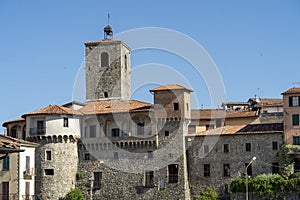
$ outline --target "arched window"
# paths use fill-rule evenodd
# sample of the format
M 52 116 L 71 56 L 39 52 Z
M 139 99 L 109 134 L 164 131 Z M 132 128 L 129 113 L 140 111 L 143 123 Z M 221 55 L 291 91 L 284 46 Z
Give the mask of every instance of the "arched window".
M 107 52 L 103 52 L 102 54 L 101 52 L 101 67 L 108 67 L 109 65 L 109 56 Z
M 127 62 L 127 56 L 125 54 L 125 60 L 124 58 L 125 66 L 125 70 L 127 70 L 127 64 L 128 60 Z

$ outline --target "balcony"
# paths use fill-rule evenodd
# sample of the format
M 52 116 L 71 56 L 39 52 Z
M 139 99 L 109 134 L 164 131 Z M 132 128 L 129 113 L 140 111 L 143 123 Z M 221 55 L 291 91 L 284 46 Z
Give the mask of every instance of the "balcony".
M 44 128 L 31 128 L 29 129 L 29 133 L 31 136 L 36 135 L 45 135 L 46 133 L 46 127 L 42 127 Z
M 28 170 L 23 171 L 23 175 L 24 179 L 29 180 L 31 180 L 34 175 L 34 168 L 31 168 Z

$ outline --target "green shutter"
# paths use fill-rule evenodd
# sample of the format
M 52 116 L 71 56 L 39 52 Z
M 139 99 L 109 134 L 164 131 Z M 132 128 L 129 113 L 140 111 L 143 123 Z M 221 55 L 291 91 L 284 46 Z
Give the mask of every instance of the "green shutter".
M 294 106 L 292 104 L 292 98 L 294 97 L 289 97 L 289 107 L 290 107 Z
M 9 156 L 5 157 L 2 161 L 3 162 L 2 167 L 3 170 L 9 170 Z
M 299 114 L 293 114 L 292 117 L 292 122 L 293 126 L 299 126 Z

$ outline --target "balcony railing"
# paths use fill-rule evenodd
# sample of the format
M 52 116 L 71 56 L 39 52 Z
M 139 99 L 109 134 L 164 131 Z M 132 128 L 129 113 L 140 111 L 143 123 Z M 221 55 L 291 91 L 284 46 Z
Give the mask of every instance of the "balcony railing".
M 46 133 L 46 127 L 42 127 L 44 128 L 30 128 L 29 130 L 29 134 L 32 135 L 45 135 Z
M 34 168 L 31 168 L 28 170 L 23 171 L 23 175 L 24 179 L 28 179 L 31 180 L 32 178 L 33 175 L 34 177 Z

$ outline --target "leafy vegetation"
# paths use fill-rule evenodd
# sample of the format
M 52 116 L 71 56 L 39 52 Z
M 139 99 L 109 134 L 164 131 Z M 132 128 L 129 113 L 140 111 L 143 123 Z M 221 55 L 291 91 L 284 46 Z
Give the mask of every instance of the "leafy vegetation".
M 283 144 L 285 145 L 281 145 L 280 150 L 278 155 L 278 159 L 280 168 L 279 171 L 280 175 L 287 179 L 293 172 L 294 160 L 293 156 L 289 154 L 292 152 L 300 152 L 300 146 L 298 145 L 287 145 Z
M 300 179 L 298 178 L 294 178 L 286 180 L 281 175 L 275 174 L 263 174 L 253 178 L 249 178 L 248 181 L 249 192 L 253 191 L 260 197 L 264 196 L 265 197 L 267 196 L 271 198 L 272 197 L 278 197 L 280 193 L 281 194 L 288 193 L 292 191 L 300 191 Z M 231 183 L 230 189 L 232 193 L 245 193 L 246 183 L 246 179 L 244 178 L 237 178 L 239 179 L 234 179 Z
M 218 194 L 217 193 L 212 187 L 210 187 L 206 188 L 207 189 L 201 191 L 199 195 L 195 197 L 195 200 L 216 200 L 220 199 Z
M 84 200 L 84 198 L 83 194 L 79 189 L 75 188 L 76 189 L 72 189 L 65 197 L 64 200 Z

